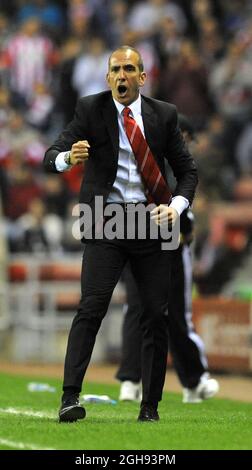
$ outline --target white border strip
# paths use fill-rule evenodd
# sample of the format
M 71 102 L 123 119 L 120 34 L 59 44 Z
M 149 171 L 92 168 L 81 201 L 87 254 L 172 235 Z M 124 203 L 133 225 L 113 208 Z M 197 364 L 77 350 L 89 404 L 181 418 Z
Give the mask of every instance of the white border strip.
M 55 414 L 53 413 L 48 413 L 37 411 L 30 410 L 20 409 L 10 407 L 8 408 L 0 408 L 0 413 L 4 413 L 16 415 L 33 417 L 42 418 L 55 418 Z
M 35 445 L 37 444 L 19 442 L 13 441 L 6 439 L 4 439 L 0 437 L 0 445 L 5 445 L 3 446 L 9 447 L 13 449 L 19 449 L 26 450 L 24 449 L 33 450 L 55 450 L 57 449 L 50 448 L 46 448 Z

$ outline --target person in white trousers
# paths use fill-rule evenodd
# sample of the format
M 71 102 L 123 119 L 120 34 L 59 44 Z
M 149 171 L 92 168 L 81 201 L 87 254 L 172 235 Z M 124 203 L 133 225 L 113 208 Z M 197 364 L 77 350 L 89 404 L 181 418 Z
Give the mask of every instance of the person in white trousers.
M 190 244 L 193 238 L 193 232 L 194 218 L 191 210 L 187 209 L 182 214 L 180 220 L 181 241 L 178 249 L 173 252 L 173 258 L 171 280 L 172 291 L 175 295 L 171 296 L 171 302 L 169 306 L 167 319 L 168 325 L 170 350 L 173 358 L 173 364 L 183 389 L 183 403 L 199 403 L 203 400 L 213 397 L 219 390 L 218 381 L 210 377 L 204 343 L 195 330 L 192 319 L 192 260 Z M 122 331 L 122 358 L 116 377 L 121 383 L 119 400 L 126 401 L 141 401 L 141 331 L 139 323 L 139 316 L 142 308 L 136 284 L 128 264 L 123 274 L 126 289 L 127 301 Z M 183 115 L 179 115 L 179 124 L 185 140 L 188 145 L 194 140 L 195 136 L 194 130 L 189 120 Z

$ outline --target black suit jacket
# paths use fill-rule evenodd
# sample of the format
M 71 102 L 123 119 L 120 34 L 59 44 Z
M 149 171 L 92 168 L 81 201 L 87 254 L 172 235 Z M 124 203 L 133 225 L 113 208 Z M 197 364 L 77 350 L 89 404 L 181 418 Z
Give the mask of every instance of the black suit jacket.
M 88 140 L 90 147 L 89 158 L 85 164 L 85 173 L 80 191 L 80 202 L 92 204 L 95 196 L 100 195 L 106 200 L 110 192 L 116 177 L 118 163 L 119 145 L 119 133 L 117 111 L 110 90 L 95 95 L 91 95 L 80 99 L 77 104 L 74 118 L 51 147 L 47 151 L 44 158 L 44 167 L 51 172 L 57 172 L 55 165 L 55 160 L 59 152 L 70 150 L 73 143 L 79 140 Z M 178 126 L 176 109 L 174 105 L 142 96 L 142 116 L 146 140 L 166 180 L 164 159 L 167 159 L 178 182 L 173 195 L 183 195 L 191 204 L 197 183 L 197 172 L 195 164 L 185 144 Z

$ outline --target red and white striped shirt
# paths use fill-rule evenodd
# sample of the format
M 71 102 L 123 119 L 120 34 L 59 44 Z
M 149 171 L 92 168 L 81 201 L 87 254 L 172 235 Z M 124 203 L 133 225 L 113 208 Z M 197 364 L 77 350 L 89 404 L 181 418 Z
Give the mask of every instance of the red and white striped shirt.
M 35 83 L 39 83 L 48 84 L 50 77 L 50 68 L 53 62 L 54 53 L 52 41 L 49 38 L 38 35 L 33 37 L 29 37 L 22 34 L 16 34 L 9 42 L 5 51 L 6 64 L 9 69 L 10 77 L 10 86 L 13 91 L 16 91 L 21 94 L 24 98 L 29 99 L 32 94 Z

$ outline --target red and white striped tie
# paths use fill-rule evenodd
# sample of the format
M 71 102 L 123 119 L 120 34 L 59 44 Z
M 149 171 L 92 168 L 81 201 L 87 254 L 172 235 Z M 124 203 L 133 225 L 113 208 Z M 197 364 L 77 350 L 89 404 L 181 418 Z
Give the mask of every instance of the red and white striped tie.
M 131 111 L 129 107 L 125 107 L 123 111 L 124 123 L 125 130 L 134 154 L 146 189 L 148 203 L 152 203 L 155 202 L 157 205 L 162 204 L 168 204 L 170 201 L 172 196 L 167 183 L 162 175 L 157 163 L 139 127 L 134 118 L 129 115 Z

